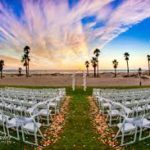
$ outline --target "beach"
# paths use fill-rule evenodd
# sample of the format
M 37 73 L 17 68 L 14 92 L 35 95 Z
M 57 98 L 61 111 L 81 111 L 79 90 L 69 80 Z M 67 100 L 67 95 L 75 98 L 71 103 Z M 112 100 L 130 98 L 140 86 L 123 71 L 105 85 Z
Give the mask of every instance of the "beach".
M 31 74 L 28 78 L 24 75 L 19 76 L 15 74 L 4 74 L 3 77 L 4 75 L 3 79 L 0 79 L 0 85 L 10 86 L 8 85 L 15 86 L 45 86 L 58 87 L 62 87 L 71 86 L 72 84 L 72 74 L 54 73 L 52 74 Z M 131 73 L 129 77 L 126 77 L 126 73 L 118 73 L 117 77 L 115 79 L 114 74 L 115 73 L 108 72 L 110 73 L 100 73 L 99 77 L 94 78 L 92 73 L 90 76 L 87 76 L 87 86 L 92 87 L 100 87 L 105 86 L 103 87 L 112 86 L 138 86 L 139 84 L 139 78 L 137 74 L 138 73 Z M 83 86 L 83 74 L 79 73 L 77 73 L 76 76 L 76 86 Z M 150 76 L 143 74 L 142 77 L 141 82 L 142 80 L 142 85 L 145 86 L 150 85 Z

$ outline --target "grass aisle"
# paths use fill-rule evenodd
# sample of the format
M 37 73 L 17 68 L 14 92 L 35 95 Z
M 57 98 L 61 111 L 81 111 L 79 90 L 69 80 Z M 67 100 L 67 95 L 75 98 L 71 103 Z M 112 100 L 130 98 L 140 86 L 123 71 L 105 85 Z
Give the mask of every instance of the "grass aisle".
M 87 92 L 83 92 L 83 90 L 79 89 L 78 89 L 74 92 L 71 91 L 71 88 L 69 88 L 67 92 L 68 95 L 72 97 L 69 107 L 69 113 L 65 127 L 63 132 L 61 136 L 61 139 L 56 142 L 52 147 L 46 149 L 58 149 L 58 150 L 62 149 L 71 150 L 73 149 L 80 150 L 84 149 L 89 150 L 98 150 L 96 149 L 103 150 L 104 150 L 108 149 L 109 148 L 100 143 L 97 139 L 97 135 L 92 127 L 92 122 L 91 124 L 89 110 L 90 105 L 88 100 L 87 97 L 88 96 L 92 94 L 92 90 L 90 88 Z

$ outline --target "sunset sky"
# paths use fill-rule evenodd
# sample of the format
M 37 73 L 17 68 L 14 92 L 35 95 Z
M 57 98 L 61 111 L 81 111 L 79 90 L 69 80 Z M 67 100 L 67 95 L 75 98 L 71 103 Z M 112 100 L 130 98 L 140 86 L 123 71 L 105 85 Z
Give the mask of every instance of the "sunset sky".
M 116 58 L 119 62 L 118 68 L 122 69 L 126 68 L 126 63 L 123 56 L 124 52 L 130 52 L 130 68 L 135 69 L 140 67 L 147 69 L 147 54 L 150 54 L 150 0 L 0 0 L 0 59 L 5 60 L 5 69 L 15 69 L 21 66 L 21 57 L 23 54 L 23 48 L 27 45 L 31 47 L 31 51 L 30 55 L 31 61 L 31 69 L 83 69 L 85 60 L 90 60 L 93 55 L 93 50 L 96 48 L 102 49 L 99 60 L 101 69 L 112 69 L 112 60 Z

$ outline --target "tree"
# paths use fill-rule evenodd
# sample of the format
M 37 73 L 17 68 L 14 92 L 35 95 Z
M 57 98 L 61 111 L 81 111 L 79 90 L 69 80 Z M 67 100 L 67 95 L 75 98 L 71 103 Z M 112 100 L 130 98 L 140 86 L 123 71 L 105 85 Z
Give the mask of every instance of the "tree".
M 118 65 L 118 61 L 115 59 L 112 61 L 115 72 L 115 78 L 117 75 L 117 70 L 116 72 Z
M 147 55 L 148 63 L 148 70 L 150 76 L 150 55 Z
M 125 52 L 124 55 L 125 59 L 127 63 L 127 74 L 129 77 L 129 56 L 130 56 L 128 52 Z
M 30 57 L 29 59 L 30 47 L 29 46 L 25 46 L 24 49 L 24 55 L 22 56 L 22 60 L 23 64 L 26 68 L 26 77 L 30 76 L 29 75 L 29 67 Z
M 97 76 L 99 76 L 99 61 L 98 57 L 99 57 L 101 51 L 97 48 L 94 50 L 94 54 L 97 59 Z
M 4 60 L 0 60 L 0 66 L 1 78 L 2 80 L 3 74 L 3 70 L 4 64 Z
M 90 65 L 89 61 L 85 61 L 85 65 L 87 70 L 87 75 L 89 75 L 89 63 Z
M 18 68 L 19 76 L 21 76 L 22 70 L 22 68 L 20 67 Z
M 91 62 L 94 69 L 94 77 L 96 77 L 96 72 L 97 62 L 98 62 L 96 57 L 92 57 L 92 58 Z

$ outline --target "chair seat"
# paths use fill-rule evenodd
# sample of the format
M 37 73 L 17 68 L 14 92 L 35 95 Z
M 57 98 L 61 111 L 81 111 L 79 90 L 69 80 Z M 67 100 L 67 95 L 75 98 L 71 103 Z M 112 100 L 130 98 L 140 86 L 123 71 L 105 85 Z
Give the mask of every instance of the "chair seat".
M 34 120 L 30 117 L 24 117 L 23 120 L 24 118 L 24 122 L 25 124 L 33 121 Z
M 147 109 L 150 109 L 150 105 L 149 106 L 148 104 Z
M 139 106 L 136 110 L 137 111 L 142 111 L 143 110 L 142 107 Z
M 4 121 L 8 120 L 9 116 L 4 115 L 0 114 L 0 120 L 1 122 Z M 4 119 L 4 120 L 3 121 L 3 119 Z
M 58 105 L 54 102 L 50 102 L 49 105 L 51 107 L 56 107 Z
M 18 111 L 24 111 L 25 108 L 21 106 L 16 107 L 14 109 Z
M 130 105 L 132 103 L 128 101 L 127 102 L 126 100 L 125 105 Z
M 19 126 L 21 124 L 17 124 L 18 119 L 17 118 L 13 118 L 7 121 L 7 123 L 8 127 L 12 127 Z
M 134 121 L 134 124 L 139 127 L 143 127 L 150 126 L 150 121 L 145 118 L 143 119 L 139 119 Z
M 133 113 L 133 112 L 134 111 L 129 108 L 124 108 L 126 113 L 128 114 Z
M 61 99 L 62 98 L 56 98 L 55 101 L 59 102 Z
M 105 107 L 110 107 L 110 104 L 108 103 L 103 103 L 102 106 Z
M 6 105 L 5 107 L 11 109 L 12 107 L 11 103 L 10 105 Z
M 112 110 L 108 112 L 110 114 L 108 115 L 115 116 L 119 115 L 119 111 L 117 110 Z
M 127 123 L 133 123 L 135 119 L 133 118 L 126 118 L 125 121 Z
M 132 123 L 126 123 L 122 124 L 124 123 L 120 123 L 117 125 L 120 130 L 121 128 L 121 132 L 128 132 L 132 131 L 136 129 L 136 125 L 135 127 Z
M 3 117 L 0 113 L 0 121 L 3 121 Z
M 36 102 L 32 101 L 28 101 L 29 104 L 34 104 Z
M 52 110 L 42 109 L 41 109 L 39 113 L 40 115 L 45 116 L 49 115 L 49 114 L 51 111 Z
M 28 108 L 27 110 L 24 110 L 28 113 L 33 113 L 34 109 L 35 108 L 30 107 L 32 108 Z
M 23 126 L 23 130 L 24 129 L 28 131 L 33 132 L 42 126 L 40 125 L 42 124 L 38 123 L 31 122 L 26 124 Z

